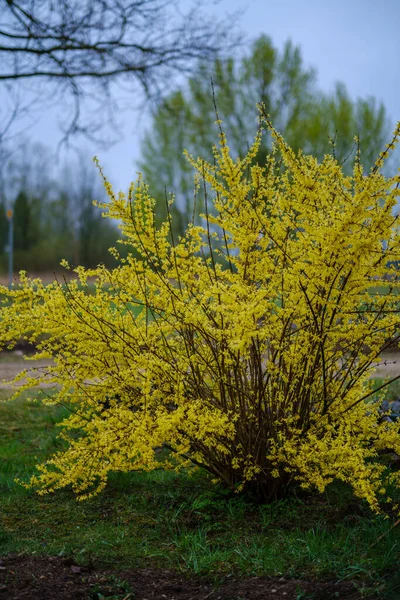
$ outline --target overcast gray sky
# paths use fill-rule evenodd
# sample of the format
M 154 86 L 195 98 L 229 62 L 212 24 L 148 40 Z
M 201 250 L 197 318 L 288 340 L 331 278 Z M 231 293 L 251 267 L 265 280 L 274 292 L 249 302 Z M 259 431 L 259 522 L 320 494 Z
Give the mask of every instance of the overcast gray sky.
M 331 91 L 336 81 L 344 82 L 352 98 L 374 96 L 385 104 L 393 126 L 400 118 L 400 0 L 218 0 L 210 8 L 214 14 L 222 16 L 229 11 L 244 9 L 238 25 L 250 41 L 263 33 L 271 36 L 274 45 L 280 49 L 288 38 L 301 47 L 304 62 L 307 67 L 312 66 L 316 68 L 318 86 L 325 91 Z M 140 150 L 139 144 L 147 121 L 137 114 L 126 112 L 123 116 L 125 139 L 107 150 L 98 148 L 86 141 L 85 148 L 89 162 L 94 155 L 98 155 L 107 175 L 116 189 L 126 189 L 132 179 L 136 178 L 136 164 Z M 35 116 L 36 124 L 29 132 L 29 137 L 40 141 L 55 149 L 62 133 L 57 129 L 57 113 L 44 110 Z M 189 0 L 182 0 L 183 7 Z

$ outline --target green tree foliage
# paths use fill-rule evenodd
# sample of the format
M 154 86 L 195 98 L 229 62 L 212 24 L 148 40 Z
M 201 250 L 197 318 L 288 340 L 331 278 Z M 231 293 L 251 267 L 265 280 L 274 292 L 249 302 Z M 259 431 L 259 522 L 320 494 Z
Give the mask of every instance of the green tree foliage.
M 210 80 L 214 82 L 215 102 L 227 136 L 229 146 L 234 156 L 244 156 L 257 128 L 256 102 L 262 102 L 275 125 L 295 151 L 301 150 L 321 160 L 325 154 L 332 153 L 332 142 L 334 142 L 334 154 L 340 163 L 355 151 L 354 136 L 359 135 L 365 167 L 369 167 L 385 141 L 389 130 L 384 106 L 372 98 L 351 100 L 343 84 L 338 83 L 332 94 L 324 94 L 316 87 L 316 72 L 304 66 L 300 50 L 288 40 L 281 53 L 274 47 L 269 37 L 261 36 L 254 43 L 249 53 L 241 59 L 216 60 L 211 68 L 205 64 L 200 65 L 196 76 L 189 79 L 185 87 L 172 93 L 156 111 L 151 127 L 142 141 L 142 159 L 139 164 L 142 172 L 158 202 L 157 211 L 160 222 L 166 217 L 165 196 L 172 192 L 176 194 L 177 200 L 174 206 L 176 229 L 181 232 L 193 215 L 193 173 L 182 151 L 187 148 L 189 153 L 212 161 L 212 148 L 215 137 L 215 110 Z M 271 136 L 266 135 L 255 160 L 264 164 L 271 143 Z M 351 172 L 351 160 L 343 166 L 346 173 Z
M 5 268 L 5 260 L 6 262 L 5 254 L 8 238 L 8 224 L 6 214 L 6 210 L 3 200 L 0 203 L 0 267 L 3 271 Z
M 34 222 L 35 216 L 32 208 L 33 200 L 28 197 L 27 191 L 21 190 L 14 203 L 13 214 L 14 212 L 14 251 L 26 251 L 30 250 L 37 240 L 35 234 L 38 230 L 38 224 Z
M 7 243 L 8 231 L 8 226 L 6 213 L 6 209 L 3 202 L 0 202 L 0 251 L 1 253 L 4 249 Z
M 17 196 L 14 202 L 13 207 L 14 249 L 14 265 L 16 270 L 20 270 L 26 268 L 26 261 L 31 262 L 29 257 L 33 250 L 33 257 L 35 254 L 35 247 L 39 244 L 41 237 L 41 218 L 42 202 L 40 199 L 30 196 L 28 190 L 22 189 Z

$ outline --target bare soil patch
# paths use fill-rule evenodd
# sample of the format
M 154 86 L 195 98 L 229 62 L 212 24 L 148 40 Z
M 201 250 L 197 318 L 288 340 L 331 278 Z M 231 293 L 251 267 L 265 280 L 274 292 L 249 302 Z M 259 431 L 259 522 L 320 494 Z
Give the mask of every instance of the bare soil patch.
M 13 555 L 0 560 L 0 598 L 11 600 L 96 600 L 109 597 L 124 600 L 277 600 L 296 600 L 300 598 L 313 598 L 313 600 L 331 600 L 339 598 L 343 600 L 356 600 L 379 597 L 362 595 L 352 582 L 314 582 L 281 578 L 254 577 L 246 579 L 227 578 L 220 586 L 213 585 L 210 581 L 194 576 L 187 578 L 178 573 L 163 569 L 135 569 L 120 571 L 105 571 L 75 565 L 71 560 L 54 557 L 31 557 Z
M 14 378 L 20 372 L 25 369 L 30 369 L 29 376 L 35 376 L 35 372 L 52 363 L 48 360 L 42 360 L 26 361 L 24 358 L 24 350 L 17 350 L 10 352 L 0 352 L 0 389 L 8 389 L 12 386 L 7 382 Z M 400 374 L 400 350 L 394 350 L 382 355 L 382 358 L 378 365 L 374 377 L 395 377 Z
M 381 378 L 390 377 L 392 378 L 400 375 L 400 350 L 394 350 L 387 353 L 382 354 L 382 358 L 380 362 L 374 375 L 374 377 L 383 377 Z
M 74 272 L 66 269 L 60 268 L 59 269 L 42 273 L 32 272 L 27 272 L 27 276 L 32 279 L 39 279 L 46 285 L 57 281 L 60 283 L 77 279 L 77 274 Z M 9 284 L 8 274 L 4 274 L 0 274 L 0 284 L 6 286 Z M 18 273 L 14 271 L 12 281 L 14 285 L 18 285 L 20 281 Z M 90 281 L 94 281 L 95 280 L 94 276 L 87 279 Z
M 32 377 L 37 377 L 40 373 L 41 369 L 51 364 L 51 360 L 42 360 L 28 361 L 24 359 L 23 351 L 18 350 L 13 352 L 0 352 L 0 389 L 14 389 L 10 382 L 10 381 L 23 370 L 27 370 L 27 376 Z M 47 387 L 42 384 L 41 387 Z

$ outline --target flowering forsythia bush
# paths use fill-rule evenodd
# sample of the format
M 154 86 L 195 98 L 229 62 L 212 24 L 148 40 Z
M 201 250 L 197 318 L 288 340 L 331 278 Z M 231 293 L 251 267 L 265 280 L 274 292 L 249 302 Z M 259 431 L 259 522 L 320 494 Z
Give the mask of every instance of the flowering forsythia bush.
M 62 437 L 68 444 L 45 463 L 29 483 L 43 493 L 70 485 L 81 499 L 104 489 L 109 471 L 195 468 L 202 467 L 233 490 L 250 490 L 263 500 L 279 498 L 295 483 L 321 492 L 335 478 L 349 483 L 357 495 L 379 511 L 384 467 L 378 457 L 385 449 L 400 453 L 399 424 L 380 419 L 380 403 L 367 402 L 372 392 L 370 377 L 381 352 L 399 333 L 398 294 L 400 283 L 393 261 L 400 260 L 400 233 L 394 213 L 400 176 L 387 179 L 380 173 L 383 162 L 399 136 L 400 128 L 366 177 L 357 152 L 352 176 L 347 178 L 332 155 L 319 164 L 312 156 L 295 155 L 265 117 L 261 120 L 272 134 L 275 145 L 264 166 L 254 164 L 262 130 L 244 159 L 232 160 L 222 130 L 213 165 L 190 158 L 214 204 L 206 208 L 202 227 L 190 223 L 183 238 L 172 239 L 170 218 L 157 230 L 154 218 L 155 204 L 145 184 L 139 179 L 126 195 L 115 196 L 107 180 L 103 179 L 111 201 L 103 206 L 106 216 L 119 221 L 124 241 L 132 251 L 111 271 L 101 266 L 94 270 L 76 269 L 77 280 L 60 286 L 59 281 L 47 286 L 20 273 L 20 284 L 10 291 L 2 289 L 5 299 L 1 313 L 0 342 L 10 348 L 21 336 L 37 344 L 39 351 L 32 359 L 53 358 L 52 364 L 32 377 L 20 374 L 20 391 L 42 383 L 56 390 L 46 401 L 69 405 L 72 414 L 62 423 Z M 95 293 L 87 294 L 88 277 L 96 277 Z M 399 484 L 400 473 L 392 472 L 391 478 Z M 384 294 L 370 291 L 384 285 Z

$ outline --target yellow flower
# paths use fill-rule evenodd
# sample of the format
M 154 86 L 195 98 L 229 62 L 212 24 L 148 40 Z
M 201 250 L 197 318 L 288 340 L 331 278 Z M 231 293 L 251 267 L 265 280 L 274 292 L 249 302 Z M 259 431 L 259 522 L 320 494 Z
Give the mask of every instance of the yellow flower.
M 62 423 L 62 436 L 69 446 L 49 459 L 29 483 L 43 493 L 70 485 L 82 500 L 104 489 L 110 471 L 149 470 L 163 466 L 169 469 L 204 467 L 217 479 L 237 491 L 251 487 L 268 500 L 290 480 L 320 492 L 335 478 L 346 482 L 378 512 L 380 497 L 386 493 L 381 481 L 384 468 L 376 458 L 384 448 L 400 453 L 399 423 L 379 423 L 379 404 L 365 403 L 371 391 L 370 378 L 378 354 L 399 327 L 398 299 L 399 275 L 393 265 L 400 260 L 400 230 L 391 212 L 399 197 L 398 177 L 384 178 L 379 169 L 397 141 L 400 129 L 365 178 L 357 155 L 352 177 L 346 177 L 333 156 L 325 156 L 321 164 L 315 158 L 294 153 L 267 119 L 262 119 L 276 141 L 265 165 L 255 165 L 261 131 L 244 159 L 232 159 L 223 133 L 214 151 L 215 164 L 189 158 L 197 173 L 196 186 L 202 177 L 214 196 L 214 208 L 204 226 L 188 225 L 185 235 L 172 246 L 168 221 L 157 229 L 154 217 L 155 202 L 140 176 L 127 193 L 115 194 L 101 171 L 110 202 L 100 205 L 106 216 L 117 221 L 129 253 L 122 259 L 116 249 L 110 250 L 120 263 L 114 270 L 75 268 L 77 278 L 64 289 L 56 283 L 46 286 L 21 274 L 20 285 L 11 290 L 2 287 L 3 301 L 0 325 L 0 344 L 10 346 L 23 336 L 38 345 L 38 354 L 31 358 L 51 357 L 54 363 L 25 380 L 15 395 L 40 383 L 58 386 L 51 400 L 72 406 L 71 416 Z M 83 285 L 89 276 L 96 278 L 94 295 L 87 296 Z M 164 445 L 172 455 L 161 459 L 154 450 Z M 400 474 L 392 473 L 393 484 L 399 485 Z M 372 287 L 383 288 L 385 293 L 370 293 Z

